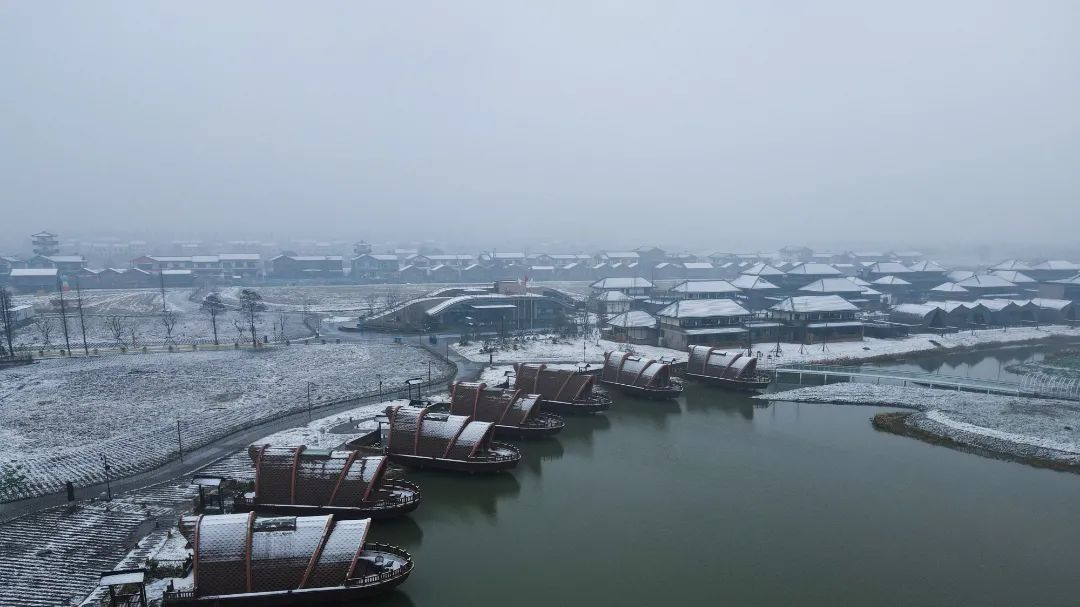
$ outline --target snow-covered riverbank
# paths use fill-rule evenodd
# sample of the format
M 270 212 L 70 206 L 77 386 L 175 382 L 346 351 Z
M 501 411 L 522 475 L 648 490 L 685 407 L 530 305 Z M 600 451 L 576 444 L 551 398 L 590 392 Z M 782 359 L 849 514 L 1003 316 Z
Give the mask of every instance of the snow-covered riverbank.
M 757 343 L 752 346 L 753 352 L 762 354 L 762 366 L 766 367 L 780 363 L 845 363 L 931 352 L 1002 345 L 1012 345 L 1048 339 L 1080 339 L 1080 329 L 1059 325 L 1048 325 L 1037 328 L 1031 327 L 969 331 L 943 335 L 921 334 L 895 339 L 866 338 L 862 341 L 807 345 L 781 343 L 781 356 L 775 357 L 776 343 Z M 476 340 L 467 345 L 451 344 L 455 351 L 472 361 L 486 362 L 491 358 L 497 363 L 557 361 L 561 362 L 584 361 L 595 363 L 602 362 L 605 351 L 630 349 L 644 356 L 686 361 L 686 352 L 655 346 L 629 345 L 612 341 L 591 339 L 583 344 L 581 339 L 558 338 L 550 335 L 542 335 L 535 338 L 511 339 L 507 347 L 495 350 L 492 356 L 482 351 L 484 343 Z M 737 347 L 730 347 L 731 352 L 741 350 Z
M 1076 402 L 937 390 L 928 388 L 852 383 L 839 383 L 761 395 L 754 398 L 777 401 L 901 407 L 917 412 L 905 418 L 904 423 L 912 429 L 961 445 L 1024 461 L 1048 462 L 1080 471 L 1080 403 Z

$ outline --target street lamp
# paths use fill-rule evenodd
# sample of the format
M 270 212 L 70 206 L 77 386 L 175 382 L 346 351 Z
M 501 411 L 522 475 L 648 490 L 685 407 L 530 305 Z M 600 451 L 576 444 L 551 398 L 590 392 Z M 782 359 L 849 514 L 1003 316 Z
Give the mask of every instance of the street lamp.
M 102 453 L 101 456 L 105 473 L 106 478 L 108 501 L 112 500 L 110 472 L 111 468 L 108 462 L 106 454 Z
M 308 381 L 307 384 L 307 401 L 308 419 L 310 423 L 312 416 L 312 405 L 311 394 L 312 388 L 317 387 L 317 385 L 312 382 Z
M 382 378 L 381 373 L 376 373 L 376 375 L 378 383 L 378 393 L 381 398 L 382 392 Z

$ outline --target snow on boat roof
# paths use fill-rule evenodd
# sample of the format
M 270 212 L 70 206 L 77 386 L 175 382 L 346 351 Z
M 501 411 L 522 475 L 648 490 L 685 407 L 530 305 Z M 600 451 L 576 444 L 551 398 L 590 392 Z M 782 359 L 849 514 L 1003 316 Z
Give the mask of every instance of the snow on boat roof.
M 597 281 L 589 285 L 594 288 L 605 289 L 638 288 L 650 288 L 654 286 L 652 282 L 644 278 L 638 277 L 609 277 Z
M 790 297 L 770 308 L 771 310 L 797 312 L 818 312 L 841 311 L 858 311 L 857 307 L 838 295 L 823 295 L 821 296 L 800 296 Z
M 892 285 L 894 286 L 911 285 L 910 281 L 905 280 L 894 275 L 889 275 L 877 279 L 873 281 L 873 284 L 882 285 Z
M 865 288 L 855 284 L 847 278 L 826 278 L 817 280 L 802 287 L 798 290 L 825 293 L 861 293 Z
M 967 292 L 968 290 L 954 282 L 946 282 L 930 289 L 931 291 L 948 292 Z
M 784 272 L 777 268 L 762 262 L 753 265 L 750 267 L 742 271 L 742 274 L 758 276 L 780 276 L 784 275 Z
M 643 311 L 632 311 L 620 314 L 608 320 L 607 324 L 613 326 L 625 328 L 650 328 L 655 327 L 656 321 L 653 316 Z
M 749 311 L 730 299 L 695 299 L 680 301 L 669 305 L 658 312 L 656 316 L 663 316 L 673 318 L 692 318 L 741 316 L 750 315 Z
M 974 275 L 966 279 L 957 282 L 958 285 L 966 288 L 969 287 L 982 288 L 1015 287 L 1015 284 L 1003 278 L 989 274 L 983 275 Z
M 759 275 L 742 274 L 730 283 L 739 289 L 750 290 L 775 289 L 780 288 Z
M 992 270 L 991 274 L 998 277 L 1015 284 L 1022 283 L 1032 283 L 1036 282 L 1034 279 L 1016 270 Z
M 674 292 L 687 293 L 734 293 L 739 291 L 739 289 L 726 280 L 689 280 L 681 282 L 669 289 Z
M 831 275 L 840 275 L 843 273 L 831 265 L 820 263 L 801 263 L 788 270 L 787 274 L 793 274 L 816 275 L 822 276 Z

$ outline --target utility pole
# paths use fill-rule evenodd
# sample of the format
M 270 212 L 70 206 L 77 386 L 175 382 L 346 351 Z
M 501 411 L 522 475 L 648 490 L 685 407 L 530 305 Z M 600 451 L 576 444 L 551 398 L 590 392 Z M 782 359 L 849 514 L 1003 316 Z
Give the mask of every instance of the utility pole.
M 75 279 L 76 283 L 77 301 L 82 339 L 84 348 L 84 355 L 88 356 L 89 354 L 86 337 L 85 323 L 82 300 L 81 299 L 81 294 L 80 281 L 77 275 Z
M 106 454 L 102 453 L 101 456 L 105 473 L 107 486 L 108 501 L 112 501 L 111 484 L 110 471 L 111 467 L 109 466 Z
M 181 430 L 181 424 L 178 418 L 176 422 L 177 426 L 177 434 L 179 449 L 179 455 L 180 461 L 182 464 L 184 460 L 183 449 Z
M 66 306 L 63 293 L 63 286 L 61 276 L 58 271 L 57 276 L 57 289 L 59 293 L 62 321 L 62 325 L 65 343 L 66 352 L 70 356 L 71 352 L 68 325 L 66 315 Z

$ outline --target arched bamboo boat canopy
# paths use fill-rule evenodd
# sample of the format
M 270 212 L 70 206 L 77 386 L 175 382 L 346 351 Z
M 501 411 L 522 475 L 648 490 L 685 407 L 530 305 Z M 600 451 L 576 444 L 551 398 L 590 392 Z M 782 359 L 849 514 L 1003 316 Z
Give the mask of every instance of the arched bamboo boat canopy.
M 461 460 L 469 460 L 487 451 L 490 446 L 494 426 L 491 422 L 469 421 L 469 416 L 431 413 L 430 407 L 415 407 L 407 405 L 390 406 L 387 411 L 390 427 L 387 449 L 389 454 L 398 455 Z
M 654 360 L 633 355 L 627 352 L 613 351 L 605 354 L 605 362 L 600 375 L 600 381 L 629 386 L 644 388 L 667 388 L 671 383 L 670 365 L 658 362 Z
M 542 401 L 546 401 L 566 403 L 587 402 L 594 400 L 595 376 L 582 374 L 569 369 L 550 369 L 543 364 L 518 363 L 515 367 L 515 382 L 513 388 L 533 394 L 539 394 Z
M 451 388 L 450 414 L 468 416 L 475 420 L 488 422 L 504 426 L 523 426 L 536 417 L 539 412 L 540 394 L 528 394 L 521 390 L 506 390 L 498 388 L 488 388 L 485 383 L 465 382 L 457 382 Z
M 741 353 L 729 354 L 712 347 L 700 345 L 690 345 L 688 362 L 686 369 L 688 374 L 732 380 L 750 380 L 756 377 L 758 358 Z
M 365 543 L 371 519 L 338 520 L 332 515 L 319 516 L 256 518 L 254 513 L 237 514 L 190 516 L 181 518 L 180 530 L 193 547 L 194 598 L 257 593 L 287 593 L 301 590 L 355 587 L 369 582 L 376 585 L 395 577 L 406 576 L 412 567 L 411 557 L 403 551 L 386 552 L 376 548 L 372 554 L 379 554 L 379 580 L 369 579 L 368 561 L 365 557 Z
M 255 467 L 254 503 L 259 504 L 297 505 L 321 507 L 363 507 L 366 502 L 385 499 L 394 492 L 403 490 L 398 486 L 384 487 L 387 456 L 363 456 L 357 451 L 333 451 L 308 448 L 304 446 L 276 447 L 268 445 L 254 446 L 248 448 Z

